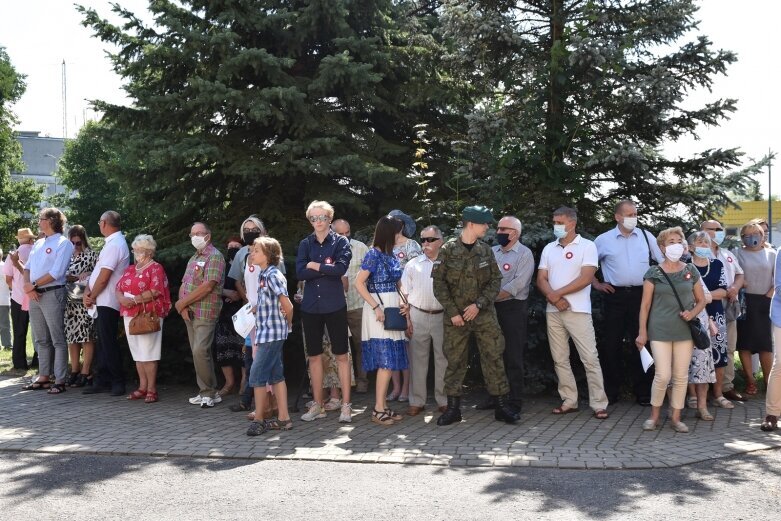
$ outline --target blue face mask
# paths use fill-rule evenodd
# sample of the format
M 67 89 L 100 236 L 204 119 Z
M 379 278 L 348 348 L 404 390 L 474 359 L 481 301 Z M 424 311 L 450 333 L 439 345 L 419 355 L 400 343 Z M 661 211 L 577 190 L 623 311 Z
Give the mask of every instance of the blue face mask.
M 716 230 L 714 236 L 713 240 L 717 245 L 721 245 L 724 240 L 726 236 L 726 232 L 723 230 Z
M 699 246 L 695 248 L 695 253 L 697 256 L 709 259 L 712 257 L 712 253 L 710 248 L 706 247 L 701 247 Z
M 752 234 L 754 235 L 742 236 L 742 240 L 745 246 L 750 247 L 755 247 L 759 245 L 761 241 L 761 235 Z
M 567 236 L 566 226 L 562 224 L 554 224 L 553 228 L 553 232 L 554 236 L 558 239 L 561 239 Z

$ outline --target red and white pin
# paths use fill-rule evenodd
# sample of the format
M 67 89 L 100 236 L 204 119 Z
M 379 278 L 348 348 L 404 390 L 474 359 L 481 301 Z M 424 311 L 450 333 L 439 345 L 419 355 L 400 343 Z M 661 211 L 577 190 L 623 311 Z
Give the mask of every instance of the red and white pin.
M 250 273 L 254 273 L 255 269 L 255 266 L 251 264 L 248 269 Z
M 568 252 L 565 254 L 565 258 L 568 259 L 568 260 L 573 258 L 574 254 L 572 252 Z
M 684 276 L 684 279 L 688 281 L 688 279 L 689 281 L 692 277 L 691 273 L 687 272 Z
M 509 271 L 511 269 L 511 265 L 509 263 L 505 263 L 504 265 L 503 263 L 503 268 L 505 271 Z
M 45 253 L 47 254 L 51 254 L 52 250 L 51 248 L 46 248 Z
M 333 264 L 333 262 L 332 258 L 328 257 L 326 257 L 324 261 L 325 264 Z
M 405 254 L 404 252 L 400 252 L 397 254 L 398 258 L 402 259 L 405 258 Z
M 733 263 L 734 262 L 732 257 L 728 255 L 727 260 L 729 263 Z

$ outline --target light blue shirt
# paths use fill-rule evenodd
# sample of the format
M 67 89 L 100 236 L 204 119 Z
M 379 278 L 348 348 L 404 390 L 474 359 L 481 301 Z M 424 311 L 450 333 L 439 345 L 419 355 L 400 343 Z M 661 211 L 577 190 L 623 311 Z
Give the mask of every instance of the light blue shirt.
M 772 322 L 775 327 L 781 327 L 781 255 L 777 255 L 775 260 L 774 279 L 774 294 L 771 302 L 770 317 Z
M 604 281 L 618 287 L 637 286 L 643 286 L 643 277 L 649 268 L 649 245 L 650 245 L 653 258 L 660 263 L 665 260 L 656 241 L 656 239 L 650 232 L 643 230 L 648 239 L 648 246 L 645 239 L 640 234 L 640 228 L 635 228 L 627 238 L 623 235 L 617 225 L 616 227 L 598 236 L 595 241 L 598 252 L 599 261 Z
M 57 233 L 42 239 L 37 240 L 30 253 L 25 270 L 30 272 L 30 282 L 35 281 L 49 273 L 55 280 L 39 287 L 43 288 L 50 286 L 64 285 L 66 281 L 66 271 L 70 262 L 73 249 L 72 243 L 61 234 Z

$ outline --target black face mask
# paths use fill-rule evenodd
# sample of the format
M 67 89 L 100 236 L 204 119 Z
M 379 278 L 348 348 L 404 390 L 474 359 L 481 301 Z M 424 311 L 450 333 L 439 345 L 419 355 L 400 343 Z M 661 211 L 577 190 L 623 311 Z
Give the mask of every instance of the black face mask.
M 228 248 L 227 250 L 227 254 L 228 260 L 232 262 L 240 248 Z
M 245 245 L 251 245 L 254 243 L 255 239 L 259 238 L 261 235 L 259 231 L 255 231 L 251 232 L 244 232 L 244 241 Z
M 499 245 L 503 247 L 507 246 L 510 242 L 509 235 L 509 233 L 497 233 L 496 236 L 496 240 Z

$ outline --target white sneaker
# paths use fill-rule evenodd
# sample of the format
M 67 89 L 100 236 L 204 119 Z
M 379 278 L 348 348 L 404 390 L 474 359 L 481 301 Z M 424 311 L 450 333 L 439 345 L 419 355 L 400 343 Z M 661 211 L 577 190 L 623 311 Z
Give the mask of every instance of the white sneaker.
M 202 399 L 200 406 L 202 408 L 210 408 L 214 407 L 215 403 L 215 399 L 205 396 Z
M 215 393 L 215 395 L 213 399 L 212 399 L 214 404 L 216 404 L 221 403 L 222 399 L 222 398 L 219 394 Z
M 324 405 L 324 409 L 327 411 L 334 411 L 339 409 L 342 407 L 342 403 L 340 399 L 336 398 L 330 398 Z
M 199 394 L 195 396 L 190 398 L 189 399 L 189 403 L 195 405 L 200 405 L 202 401 L 202 396 Z
M 352 419 L 352 412 L 351 403 L 346 403 L 341 406 L 341 413 L 339 419 L 339 423 L 351 423 Z
M 308 411 L 301 416 L 301 420 L 309 422 L 316 419 L 325 418 L 327 415 L 325 409 L 321 406 L 316 403 L 310 407 Z

